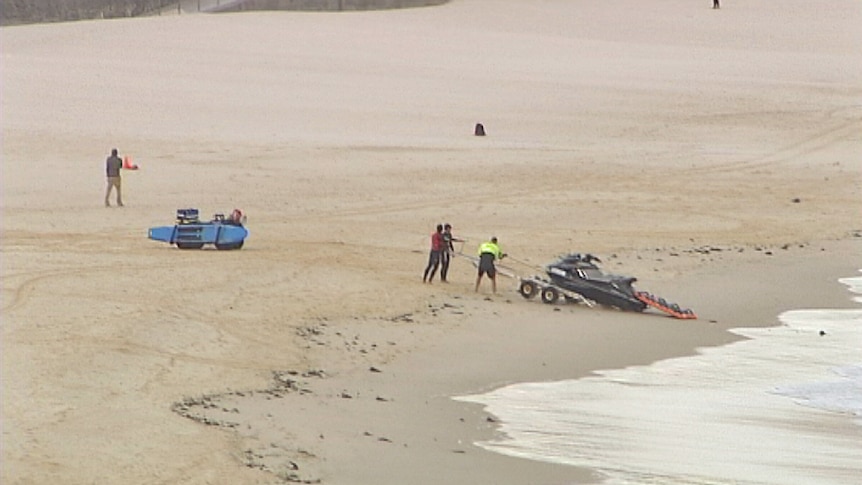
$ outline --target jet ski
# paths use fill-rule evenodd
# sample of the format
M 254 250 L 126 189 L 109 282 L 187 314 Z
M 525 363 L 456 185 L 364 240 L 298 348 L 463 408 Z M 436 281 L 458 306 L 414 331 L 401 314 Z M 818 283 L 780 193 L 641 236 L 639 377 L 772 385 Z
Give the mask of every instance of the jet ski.
M 588 301 L 627 311 L 642 312 L 648 307 L 656 308 L 677 318 L 693 319 L 697 316 L 690 310 L 643 291 L 637 291 L 633 285 L 638 279 L 634 277 L 604 273 L 597 264 L 601 262 L 599 258 L 590 254 L 572 253 L 561 257 L 556 261 L 547 265 L 545 269 L 548 278 L 531 278 L 521 279 L 519 291 L 522 296 L 529 299 L 541 292 L 542 301 L 546 303 L 556 303 L 562 295 L 568 301 Z
M 575 253 L 564 256 L 547 266 L 546 272 L 552 283 L 565 289 L 579 294 L 602 305 L 616 307 L 623 310 L 640 312 L 646 309 L 646 304 L 636 297 L 633 285 L 637 278 L 604 273 L 596 264 L 600 259 L 590 254 Z

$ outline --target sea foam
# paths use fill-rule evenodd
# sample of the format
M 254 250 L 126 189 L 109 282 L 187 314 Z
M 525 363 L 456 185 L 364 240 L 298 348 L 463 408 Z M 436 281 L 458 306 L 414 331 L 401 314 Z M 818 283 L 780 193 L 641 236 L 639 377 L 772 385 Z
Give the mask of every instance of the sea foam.
M 574 380 L 510 385 L 483 395 L 460 397 L 456 399 L 484 404 L 488 412 L 500 418 L 501 438 L 476 444 L 494 452 L 530 459 L 595 469 L 607 484 L 691 484 L 859 485 L 862 468 L 862 310 L 793 310 L 780 315 L 780 326 L 732 330 L 746 339 L 721 347 L 700 349 L 698 355 L 661 361 L 649 365 L 597 372 L 595 376 Z M 862 277 L 839 280 L 857 293 L 862 287 Z

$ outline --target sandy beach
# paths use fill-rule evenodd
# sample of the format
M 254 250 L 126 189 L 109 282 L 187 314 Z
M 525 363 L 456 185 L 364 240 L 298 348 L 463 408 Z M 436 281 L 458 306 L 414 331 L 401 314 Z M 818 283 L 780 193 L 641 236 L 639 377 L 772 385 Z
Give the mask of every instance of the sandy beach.
M 479 407 L 450 399 L 512 383 L 561 379 L 682 355 L 737 339 L 727 328 L 775 324 L 780 311 L 812 305 L 852 306 L 831 284 L 861 268 L 862 121 L 862 4 L 851 0 L 727 3 L 717 12 L 707 2 L 453 0 L 444 6 L 375 12 L 202 14 L 0 28 L 2 136 L 2 471 L 2 483 L 191 483 L 458 484 L 595 483 L 592 471 L 505 457 L 472 445 L 497 433 L 497 423 Z M 501 278 L 496 296 L 487 282 L 474 294 L 475 270 L 466 258 L 455 258 L 448 283 L 422 284 L 431 231 L 442 222 L 450 222 L 469 256 L 488 237 L 497 235 L 516 275 L 531 275 L 563 252 L 590 252 L 602 257 L 607 271 L 638 276 L 638 286 L 693 308 L 701 318 L 691 321 L 575 305 L 548 306 L 519 297 L 514 280 Z M 184 251 L 147 239 L 147 227 L 172 224 L 176 208 L 197 207 L 204 216 L 239 208 L 247 214 L 250 236 L 240 251 Z M 123 174 L 124 207 L 104 208 L 105 159 L 114 147 L 141 167 Z M 488 136 L 472 136 L 480 121 Z

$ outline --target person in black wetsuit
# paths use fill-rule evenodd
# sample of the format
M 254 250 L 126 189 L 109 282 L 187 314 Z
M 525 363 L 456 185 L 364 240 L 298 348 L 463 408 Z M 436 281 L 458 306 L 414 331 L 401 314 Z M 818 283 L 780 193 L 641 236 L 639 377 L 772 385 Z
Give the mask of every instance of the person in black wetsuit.
M 443 240 L 443 251 L 441 255 L 441 281 L 447 282 L 447 278 L 448 270 L 452 255 L 454 254 L 454 247 L 453 242 L 462 242 L 464 241 L 453 236 L 451 232 L 452 227 L 451 224 L 446 223 L 444 226 L 444 230 L 442 234 Z

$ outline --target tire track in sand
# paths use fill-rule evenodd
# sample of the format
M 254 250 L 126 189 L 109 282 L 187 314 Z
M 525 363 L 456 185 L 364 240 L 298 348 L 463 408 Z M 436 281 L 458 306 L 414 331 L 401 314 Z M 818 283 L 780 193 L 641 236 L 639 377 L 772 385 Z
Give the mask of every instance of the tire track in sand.
M 862 130 L 862 118 L 857 116 L 848 121 L 817 132 L 800 140 L 778 149 L 771 153 L 740 161 L 732 162 L 705 167 L 698 167 L 685 170 L 691 173 L 702 174 L 714 174 L 730 172 L 741 170 L 751 170 L 763 168 L 819 151 L 836 143 L 859 135 Z M 836 117 L 844 109 L 831 112 L 829 117 Z

